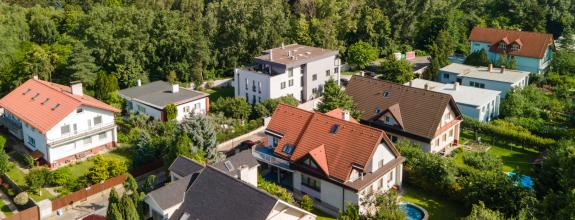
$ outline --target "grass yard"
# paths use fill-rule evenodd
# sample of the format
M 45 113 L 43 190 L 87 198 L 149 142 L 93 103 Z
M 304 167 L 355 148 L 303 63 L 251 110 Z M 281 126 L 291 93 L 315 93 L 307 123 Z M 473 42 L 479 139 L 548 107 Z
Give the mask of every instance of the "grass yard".
M 418 205 L 422 207 L 428 211 L 430 220 L 435 220 L 433 219 L 441 220 L 460 219 L 466 216 L 468 212 L 461 204 L 456 203 L 440 197 L 435 195 L 430 194 L 412 187 L 405 187 L 402 189 L 406 192 L 401 196 L 401 201 L 408 202 Z
M 519 173 L 525 175 L 533 175 L 532 165 L 529 163 L 532 161 L 538 156 L 537 150 L 529 148 L 525 148 L 509 143 L 504 144 L 499 141 L 493 142 L 491 137 L 486 135 L 478 134 L 481 138 L 482 142 L 491 146 L 491 148 L 486 152 L 494 154 L 501 158 L 503 162 L 503 172 L 514 172 Z M 474 136 L 472 132 L 467 130 L 462 130 L 462 137 L 469 140 L 474 140 Z M 458 163 L 463 163 L 462 158 L 462 154 L 458 154 L 460 155 L 456 155 L 455 161 Z
M 26 174 L 21 170 L 18 167 L 17 169 L 17 165 L 11 162 L 10 163 L 10 170 L 5 174 L 7 175 L 17 184 L 21 186 L 22 186 L 26 185 L 26 181 L 25 178 Z
M 4 200 L 0 200 L 0 211 L 2 211 L 6 217 L 10 216 L 12 215 L 12 211 L 11 210 L 3 201 Z
M 73 178 L 77 178 L 86 175 L 88 172 L 89 168 L 93 166 L 94 164 L 93 160 L 88 159 L 88 160 L 83 161 L 72 165 L 66 166 L 67 167 L 71 170 Z M 102 154 L 101 155 L 105 158 L 112 158 L 120 160 L 126 162 L 128 167 L 130 166 L 131 160 L 129 152 L 126 149 L 126 147 L 124 147 Z
M 315 219 L 320 220 L 333 220 L 337 219 L 320 210 L 316 208 L 315 207 L 312 211 L 312 213 L 316 215 L 318 217 Z
M 233 87 L 229 87 L 225 86 L 227 87 L 216 87 L 209 89 L 206 90 L 207 93 L 210 94 L 209 97 L 210 101 L 215 101 L 220 98 L 223 97 L 233 97 L 234 95 L 234 89 Z
M 38 194 L 29 192 L 30 193 L 28 193 L 33 200 L 37 202 L 41 201 L 45 199 L 51 199 L 56 197 L 44 188 L 42 188 Z

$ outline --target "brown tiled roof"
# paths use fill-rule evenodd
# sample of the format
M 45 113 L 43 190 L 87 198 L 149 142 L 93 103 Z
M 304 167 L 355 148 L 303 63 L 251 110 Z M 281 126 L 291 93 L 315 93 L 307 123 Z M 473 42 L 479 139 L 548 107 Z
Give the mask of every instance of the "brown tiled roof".
M 323 144 L 309 152 L 310 155 L 327 176 L 329 176 L 329 169 L 327 161 L 327 159 L 325 151 L 325 145 Z
M 323 166 L 322 156 L 320 154 L 323 150 L 327 166 L 328 175 L 330 179 L 335 180 L 341 183 L 345 183 L 349 178 L 353 164 L 357 164 L 361 166 L 366 167 L 376 148 L 383 140 L 399 158 L 399 153 L 382 130 L 332 117 L 322 113 L 316 112 L 311 112 L 291 106 L 280 104 L 272 115 L 272 119 L 266 130 L 277 133 L 283 136 L 276 148 L 275 153 L 286 156 L 291 162 L 295 162 L 303 158 L 308 155 L 312 156 L 319 166 Z M 281 152 L 284 144 L 289 144 L 296 147 L 291 156 Z M 339 125 L 335 133 L 330 133 L 334 125 Z
M 302 64 L 311 62 L 320 59 L 339 54 L 337 50 L 333 50 L 302 45 L 296 44 L 292 44 L 281 47 L 274 48 L 264 51 L 263 55 L 256 57 L 256 61 L 267 63 L 271 63 L 280 64 L 290 67 L 291 66 L 298 66 Z M 269 58 L 271 53 L 271 59 Z
M 431 140 L 434 137 L 442 119 L 445 110 L 449 105 L 453 110 L 456 117 L 460 117 L 461 115 L 453 99 L 450 95 L 423 89 L 406 86 L 386 81 L 356 75 L 351 78 L 345 92 L 351 96 L 353 100 L 362 114 L 362 120 L 367 121 L 378 121 L 381 116 L 387 111 L 397 114 L 396 119 L 401 120 L 402 128 L 395 128 L 401 131 Z M 388 97 L 383 96 L 384 91 L 388 91 Z M 376 113 L 376 109 L 381 109 L 380 113 Z
M 42 133 L 45 133 L 79 107 L 83 105 L 114 112 L 120 112 L 120 110 L 89 96 L 85 95 L 72 95 L 70 87 L 37 79 L 30 79 L 5 96 L 0 101 L 0 107 L 4 108 L 11 113 L 20 119 L 38 130 Z
M 471 32 L 469 38 L 470 41 L 475 41 L 484 42 L 492 44 L 490 51 L 499 52 L 497 43 L 503 41 L 509 44 L 516 42 L 522 47 L 517 51 L 508 50 L 507 53 L 511 55 L 524 56 L 524 57 L 543 58 L 548 46 L 554 43 L 553 37 L 551 34 L 543 33 L 499 29 L 493 28 L 489 28 L 475 27 Z
M 341 109 L 337 108 L 335 109 L 330 111 L 324 114 L 326 114 L 326 115 L 340 119 L 344 119 L 343 116 L 344 111 Z M 350 116 L 349 121 L 356 123 L 360 123 L 358 121 L 351 117 Z

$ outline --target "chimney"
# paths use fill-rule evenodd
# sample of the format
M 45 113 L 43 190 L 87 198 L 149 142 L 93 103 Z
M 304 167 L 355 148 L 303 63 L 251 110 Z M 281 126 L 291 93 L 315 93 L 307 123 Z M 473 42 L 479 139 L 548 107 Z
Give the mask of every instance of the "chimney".
M 38 75 L 34 74 L 33 77 L 33 79 L 38 80 Z
M 273 49 L 270 49 L 269 53 L 270 61 L 273 61 Z
M 488 66 L 488 72 L 492 72 L 493 70 L 493 64 L 490 63 Z
M 364 71 L 360 71 L 360 76 L 364 77 L 363 76 L 365 75 Z
M 409 81 L 409 87 L 412 87 L 413 85 L 413 80 L 411 81 Z
M 350 119 L 350 112 L 346 110 L 342 111 L 342 119 L 346 121 L 349 121 Z
M 172 87 L 171 92 L 174 93 L 178 93 L 179 91 L 179 85 L 177 84 L 172 84 Z
M 137 82 L 137 86 L 140 87 L 141 87 L 142 84 L 140 79 L 138 79 Z
M 283 42 L 282 41 L 281 48 L 284 49 L 285 49 L 285 46 Z
M 454 90 L 457 91 L 458 90 L 460 85 L 459 82 L 454 82 Z
M 288 52 L 288 56 L 291 57 L 292 57 L 292 51 L 290 49 Z
M 257 187 L 257 182 L 255 183 L 250 182 L 249 167 L 247 165 L 243 165 L 239 167 L 238 166 L 239 174 L 239 179 L 248 183 L 252 184 L 252 185 L 256 184 L 255 186 Z
M 501 66 L 501 68 L 499 69 L 501 69 L 500 73 L 504 73 L 505 71 L 505 66 Z
M 81 82 L 79 81 L 73 81 L 75 82 L 71 82 L 71 91 L 73 95 L 75 95 L 82 96 L 83 94 L 83 90 L 82 86 L 83 87 Z
M 429 90 L 429 85 L 426 83 L 424 86 L 425 91 L 426 90 Z

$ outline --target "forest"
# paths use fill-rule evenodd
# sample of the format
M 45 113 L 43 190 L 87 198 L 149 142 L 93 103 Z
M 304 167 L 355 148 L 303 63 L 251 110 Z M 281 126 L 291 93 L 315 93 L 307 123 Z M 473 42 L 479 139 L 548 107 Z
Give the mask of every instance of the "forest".
M 480 0 L 476 1 L 454 0 L 413 1 L 397 0 L 221 0 L 1 0 L 0 5 L 0 94 L 4 94 L 33 75 L 56 82 L 66 84 L 73 80 L 81 80 L 89 91 L 98 90 L 97 74 L 114 75 L 120 88 L 136 85 L 137 78 L 146 81 L 172 79 L 183 83 L 198 82 L 231 75 L 233 68 L 250 63 L 252 58 L 263 50 L 285 43 L 296 43 L 338 49 L 343 59 L 347 59 L 347 48 L 360 41 L 365 42 L 376 48 L 378 57 L 385 57 L 393 52 L 401 52 L 415 49 L 420 54 L 433 53 L 434 48 L 442 48 L 444 54 L 467 54 L 469 45 L 467 38 L 470 31 L 474 26 L 481 26 L 553 33 L 555 38 L 572 35 L 574 26 L 575 5 L 571 1 L 551 0 Z M 444 36 L 444 40 L 437 42 L 438 36 Z

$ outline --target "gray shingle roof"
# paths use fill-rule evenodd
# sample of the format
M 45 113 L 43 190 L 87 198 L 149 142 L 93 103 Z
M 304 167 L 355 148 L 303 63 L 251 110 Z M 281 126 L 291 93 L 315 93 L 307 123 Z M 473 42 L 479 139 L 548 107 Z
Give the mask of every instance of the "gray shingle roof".
M 253 167 L 258 166 L 259 164 L 255 158 L 253 156 L 251 150 L 244 150 L 224 160 L 214 164 L 213 166 L 223 172 L 229 174 L 227 175 L 235 176 L 239 175 L 239 169 L 237 169 L 241 166 L 246 166 L 250 168 Z M 230 162 L 234 169 L 230 170 L 225 166 L 226 161 Z
M 278 199 L 254 187 L 232 177 L 212 167 L 208 166 L 197 177 L 186 192 L 184 202 L 176 212 L 169 219 L 176 220 L 180 219 L 182 215 L 189 215 L 189 219 L 216 219 L 220 220 L 233 219 L 239 219 L 262 220 L 266 219 L 277 202 Z
M 157 189 L 149 193 L 148 196 L 152 197 L 155 202 L 164 210 L 174 206 L 180 203 L 184 200 L 184 196 L 183 192 L 185 192 L 189 185 L 192 179 L 193 175 L 188 175 L 188 176 L 173 182 L 163 187 Z
M 180 87 L 179 91 L 176 93 L 171 93 L 172 86 L 170 83 L 163 81 L 156 81 L 140 86 L 138 86 L 125 89 L 119 91 L 119 94 L 124 97 L 127 97 L 141 101 L 151 106 L 156 108 L 163 109 L 167 105 L 173 103 L 177 105 L 200 99 L 208 96 L 208 94 L 184 88 Z
M 176 174 L 183 177 L 199 171 L 204 168 L 204 166 L 188 158 L 182 156 L 178 156 L 170 166 L 168 169 Z

